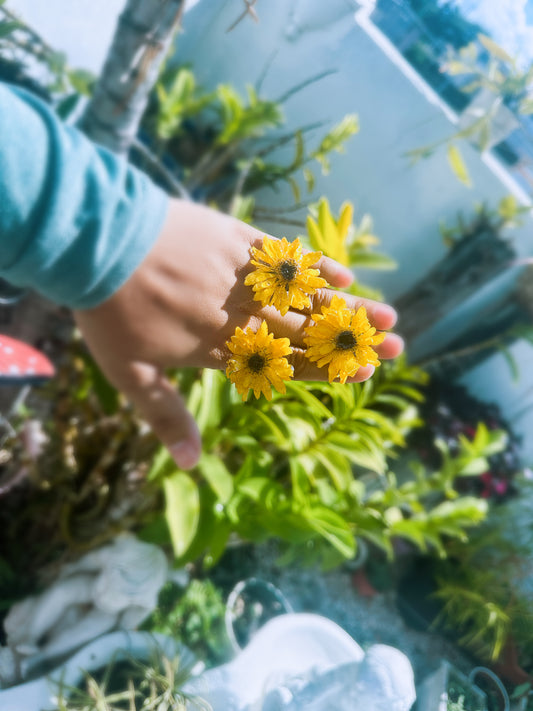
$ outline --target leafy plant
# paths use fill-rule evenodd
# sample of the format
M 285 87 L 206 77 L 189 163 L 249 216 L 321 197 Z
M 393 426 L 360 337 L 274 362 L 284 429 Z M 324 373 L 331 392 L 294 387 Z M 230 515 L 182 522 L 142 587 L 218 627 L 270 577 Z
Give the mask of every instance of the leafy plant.
M 443 241 L 446 247 L 451 248 L 458 242 L 483 231 L 490 231 L 498 235 L 508 229 L 514 228 L 522 224 L 522 216 L 531 212 L 529 207 L 520 205 L 513 195 L 507 195 L 500 200 L 496 208 L 491 208 L 485 203 L 479 203 L 475 205 L 473 218 L 466 220 L 463 215 L 459 213 L 456 224 L 451 227 L 442 222 L 439 227 Z
M 231 536 L 256 543 L 273 536 L 285 543 L 284 561 L 317 562 L 327 568 L 355 555 L 357 537 L 367 538 L 393 556 L 393 538 L 404 537 L 423 550 L 446 556 L 445 542 L 451 539 L 466 540 L 466 530 L 482 522 L 487 510 L 487 502 L 471 496 L 460 496 L 455 487 L 460 478 L 486 469 L 486 457 L 503 446 L 502 433 L 490 432 L 481 424 L 473 440 L 461 438 L 458 452 L 452 457 L 444 442 L 437 442 L 443 456 L 440 469 L 428 475 L 421 465 L 413 468 L 413 475 L 400 484 L 388 468 L 388 461 L 405 443 L 405 436 L 416 423 L 416 401 L 422 397 L 417 387 L 424 374 L 397 361 L 364 385 L 312 384 L 290 383 L 284 396 L 276 394 L 272 401 L 239 402 L 222 374 L 206 370 L 191 391 L 189 402 L 201 425 L 206 450 L 196 472 L 179 472 L 164 449 L 157 457 L 149 477 L 162 481 L 167 498 L 166 521 L 176 555 L 182 562 L 202 557 L 208 567 L 218 560 Z M 161 522 L 147 529 L 147 536 L 161 530 Z
M 327 199 L 323 197 L 315 204 L 309 206 L 309 214 L 307 218 L 307 229 L 308 237 L 302 237 L 303 241 L 308 243 L 312 249 L 320 251 L 344 265 L 356 270 L 361 268 L 387 270 L 396 268 L 396 263 L 389 257 L 374 251 L 373 247 L 379 244 L 379 239 L 373 233 L 373 220 L 368 214 L 363 215 L 358 226 L 353 220 L 354 208 L 353 204 L 348 201 L 342 203 L 337 220 L 333 215 Z M 350 288 L 349 292 L 370 298 L 381 299 L 381 293 L 355 281 Z
M 184 590 L 174 583 L 168 582 L 160 592 L 157 607 L 148 619 L 143 623 L 142 628 L 151 631 L 168 635 L 178 640 L 194 653 L 195 657 L 201 660 L 210 667 L 227 661 L 231 649 L 226 635 L 224 622 L 225 606 L 221 593 L 210 580 L 192 580 Z
M 457 52 L 451 51 L 448 60 L 443 69 L 451 76 L 466 75 L 472 80 L 462 89 L 468 93 L 473 93 L 483 87 L 492 93 L 496 104 L 503 102 L 518 113 L 525 115 L 533 113 L 533 64 L 525 70 L 519 68 L 515 59 L 510 56 L 506 51 L 491 38 L 481 33 L 477 36 L 478 42 L 471 42 Z M 484 67 L 480 60 L 480 47 L 488 57 L 488 64 Z M 489 115 L 482 117 L 485 121 L 491 117 L 489 108 Z M 480 130 L 485 124 L 481 123 Z
M 459 543 L 450 546 L 450 560 L 434 563 L 437 590 L 435 595 L 444 605 L 436 622 L 456 631 L 462 644 L 482 659 L 488 661 L 494 661 L 499 659 L 505 646 L 513 639 L 523 657 L 531 659 L 531 641 L 533 633 L 533 617 L 531 613 L 531 595 L 519 583 L 521 576 L 529 574 L 529 541 L 520 540 L 513 528 L 514 522 L 508 517 L 514 517 L 515 506 L 510 510 L 507 505 L 495 509 L 485 524 L 472 534 L 467 545 Z
M 413 161 L 429 156 L 441 145 L 446 145 L 448 161 L 456 177 L 469 188 L 472 184 L 467 167 L 457 143 L 458 139 L 467 139 L 476 143 L 481 152 L 486 151 L 491 145 L 495 120 L 501 106 L 505 106 L 511 111 L 520 115 L 528 115 L 533 113 L 533 63 L 524 71 L 519 68 L 516 61 L 500 46 L 488 36 L 478 33 L 476 42 L 472 42 L 457 51 L 450 48 L 448 60 L 441 69 L 451 76 L 467 75 L 471 80 L 461 87 L 462 91 L 470 94 L 482 90 L 486 92 L 489 98 L 489 104 L 484 108 L 476 106 L 471 112 L 472 121 L 452 135 L 429 145 L 409 151 L 408 154 Z M 483 55 L 488 58 L 488 62 L 484 61 Z
M 304 135 L 319 128 L 317 123 L 286 134 L 276 133 L 284 124 L 282 105 L 284 100 L 323 75 L 313 78 L 294 88 L 278 101 L 260 98 L 258 90 L 249 85 L 245 99 L 231 86 L 222 84 L 212 91 L 206 91 L 199 87 L 190 68 L 175 69 L 170 66 L 161 75 L 143 125 L 150 135 L 154 155 L 147 161 L 147 148 L 136 143 L 140 164 L 173 191 L 177 181 L 185 192 L 216 202 L 220 208 L 247 220 L 260 216 L 265 220 L 276 217 L 263 208 L 256 208 L 253 193 L 265 186 L 275 189 L 283 180 L 290 185 L 297 203 L 302 195 L 297 174 L 302 176 L 310 192 L 314 186 L 314 175 L 310 164 L 316 160 L 325 174 L 329 171 L 331 153 L 343 151 L 345 142 L 358 130 L 357 116 L 348 115 L 324 135 L 314 148 L 307 149 Z M 293 151 L 293 158 L 284 163 L 272 161 L 271 156 L 281 148 Z

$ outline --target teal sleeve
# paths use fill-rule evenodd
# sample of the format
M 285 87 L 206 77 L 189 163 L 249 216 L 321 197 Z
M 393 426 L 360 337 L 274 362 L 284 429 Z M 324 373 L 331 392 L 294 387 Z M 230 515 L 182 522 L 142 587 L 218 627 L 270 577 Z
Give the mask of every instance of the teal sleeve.
M 80 309 L 92 307 L 105 300 L 125 282 L 148 253 L 159 234 L 166 215 L 168 197 L 144 175 L 115 154 L 93 144 L 76 129 L 63 124 L 49 107 L 28 93 L 0 84 L 0 276 L 14 285 L 33 288 L 57 303 Z

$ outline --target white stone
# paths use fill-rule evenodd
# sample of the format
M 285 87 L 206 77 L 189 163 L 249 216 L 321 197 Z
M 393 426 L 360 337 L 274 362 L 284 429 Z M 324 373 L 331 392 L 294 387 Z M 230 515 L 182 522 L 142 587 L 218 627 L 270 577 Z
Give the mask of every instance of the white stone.
M 134 629 L 157 605 L 158 592 L 167 578 L 168 568 L 165 556 L 158 547 L 139 541 L 131 535 L 121 535 L 112 543 L 88 554 L 75 563 L 63 567 L 56 581 L 40 595 L 30 597 L 14 605 L 4 621 L 8 648 L 19 658 L 22 677 L 42 661 L 67 654 L 100 635 L 115 629 Z

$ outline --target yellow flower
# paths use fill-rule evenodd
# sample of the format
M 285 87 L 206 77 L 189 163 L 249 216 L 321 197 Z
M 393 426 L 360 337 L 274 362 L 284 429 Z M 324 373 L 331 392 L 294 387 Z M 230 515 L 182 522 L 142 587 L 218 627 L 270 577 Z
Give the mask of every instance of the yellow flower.
M 304 309 L 311 305 L 310 298 L 318 289 L 328 285 L 326 280 L 318 276 L 320 270 L 309 268 L 321 258 L 321 252 L 314 252 L 303 255 L 299 238 L 290 243 L 285 238 L 278 240 L 264 236 L 262 250 L 252 247 L 252 264 L 257 268 L 245 278 L 245 284 L 254 288 L 254 299 L 261 302 L 263 306 L 272 305 L 285 315 L 291 307 L 297 309 Z
M 330 307 L 322 307 L 322 314 L 313 314 L 312 318 L 315 323 L 307 329 L 304 340 L 307 347 L 306 356 L 320 367 L 328 364 L 328 376 L 330 383 L 338 376 L 341 383 L 345 383 L 347 378 L 355 375 L 361 366 L 371 365 L 376 366 L 380 365 L 377 355 L 372 347 L 381 343 L 384 339 L 386 334 L 382 332 L 377 333 L 375 328 L 370 325 L 367 316 L 366 309 L 362 306 L 355 312 L 347 307 L 346 302 L 338 296 L 333 296 Z
M 238 392 L 246 399 L 251 388 L 258 399 L 262 391 L 268 401 L 272 399 L 272 387 L 285 395 L 286 389 L 284 381 L 292 378 L 293 368 L 288 362 L 285 356 L 290 355 L 292 351 L 288 337 L 275 339 L 273 334 L 268 333 L 267 321 L 263 321 L 256 334 L 250 326 L 244 331 L 238 327 L 231 339 L 226 344 L 233 355 L 229 358 L 226 371 L 226 375 L 235 385 Z

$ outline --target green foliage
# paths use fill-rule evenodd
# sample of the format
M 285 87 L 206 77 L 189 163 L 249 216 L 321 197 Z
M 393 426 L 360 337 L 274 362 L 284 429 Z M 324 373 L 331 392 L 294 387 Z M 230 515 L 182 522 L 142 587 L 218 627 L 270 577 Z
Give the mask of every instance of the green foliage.
M 472 533 L 467 544 L 459 542 L 449 547 L 449 560 L 434 563 L 434 576 L 438 586 L 435 595 L 444 605 L 436 623 L 457 631 L 461 644 L 482 659 L 489 662 L 498 660 L 505 646 L 511 637 L 520 650 L 521 655 L 532 658 L 531 640 L 533 636 L 533 615 L 531 611 L 531 594 L 520 586 L 520 577 L 529 575 L 530 565 L 530 541 L 517 536 L 515 526 L 516 502 L 501 506 L 493 511 L 485 523 Z
M 464 705 L 464 701 L 465 697 L 461 695 L 456 702 L 448 699 L 446 707 L 447 711 L 468 711 Z
M 524 71 L 517 66 L 516 60 L 512 57 L 490 37 L 480 33 L 477 37 L 477 43 L 473 42 L 462 48 L 457 52 L 451 51 L 443 70 L 453 76 L 466 75 L 470 77 L 471 81 L 463 90 L 469 93 L 476 91 L 481 88 L 487 89 L 494 97 L 494 107 L 502 102 L 514 111 L 521 114 L 528 114 L 533 113 L 533 103 L 531 97 L 533 89 L 533 63 Z M 480 48 L 489 58 L 488 66 L 484 66 L 479 60 Z M 493 107 L 489 107 L 484 118 L 488 120 L 489 127 L 494 111 Z
M 157 608 L 143 624 L 142 628 L 149 631 L 165 634 L 179 641 L 194 653 L 195 657 L 201 660 L 210 667 L 225 662 L 231 654 L 231 649 L 225 630 L 225 604 L 219 590 L 208 580 L 192 580 L 185 590 L 170 582 L 166 584 L 160 592 Z
M 513 195 L 507 195 L 500 199 L 496 207 L 489 207 L 485 202 L 474 204 L 474 216 L 470 219 L 466 219 L 460 212 L 455 224 L 451 226 L 442 221 L 439 227 L 445 246 L 452 248 L 460 241 L 484 231 L 489 231 L 495 234 L 503 234 L 505 230 L 514 228 L 522 224 L 522 217 L 532 211 L 530 207 L 520 205 Z
M 467 187 L 472 187 L 472 182 L 466 165 L 460 151 L 456 144 L 450 143 L 447 149 L 447 153 L 448 161 L 454 173 L 460 182 L 462 182 Z
M 493 135 L 493 126 L 502 105 L 517 114 L 528 115 L 533 113 L 533 63 L 525 70 L 518 69 L 516 60 L 488 36 L 478 33 L 476 42 L 472 42 L 458 50 L 450 48 L 447 62 L 443 65 L 442 70 L 452 76 L 465 75 L 470 77 L 469 83 L 462 87 L 462 92 L 473 93 L 483 89 L 489 98 L 487 106 L 477 106 L 471 114 L 472 121 L 454 134 L 432 144 L 411 150 L 407 154 L 414 162 L 433 154 L 438 147 L 446 145 L 449 165 L 458 179 L 469 188 L 472 184 L 465 161 L 457 143 L 458 139 L 466 139 L 474 143 L 482 153 L 490 148 Z M 488 56 L 488 65 L 479 60 L 481 52 Z
M 174 177 L 182 182 L 184 188 L 190 192 L 200 191 L 220 208 L 250 222 L 258 211 L 252 193 L 265 186 L 275 189 L 283 181 L 290 186 L 296 202 L 301 200 L 301 177 L 309 192 L 314 189 L 314 175 L 311 165 L 316 160 L 326 173 L 329 169 L 329 156 L 334 152 L 342 152 L 346 141 L 358 130 L 357 117 L 348 115 L 319 139 L 315 147 L 307 147 L 306 134 L 318 128 L 317 123 L 286 134 L 277 133 L 285 122 L 281 103 L 319 77 L 306 82 L 286 93 L 280 102 L 261 98 L 254 87 L 248 86 L 246 97 L 242 97 L 233 86 L 220 85 L 210 93 L 199 87 L 191 70 L 167 68 L 160 77 L 144 123 L 146 129 L 153 137 L 156 157 L 166 157 L 165 164 L 175 165 Z M 156 161 L 142 166 L 160 178 Z
M 268 129 L 280 126 L 284 120 L 280 108 L 276 102 L 263 100 L 259 98 L 253 87 L 249 86 L 247 90 L 248 94 L 248 103 L 244 102 L 234 88 L 228 85 L 220 85 L 216 92 L 220 106 L 219 110 L 220 114 L 222 129 L 217 138 L 217 143 L 221 145 L 227 145 L 234 141 L 241 141 L 251 138 L 257 138 L 263 135 Z
M 197 115 L 213 101 L 213 93 L 204 93 L 197 87 L 195 78 L 192 72 L 186 68 L 182 68 L 175 73 L 172 73 L 166 81 L 160 80 L 155 88 L 159 104 L 156 127 L 157 135 L 164 140 L 168 140 L 180 131 L 183 121 Z
M 301 236 L 302 242 L 314 250 L 318 250 L 353 270 L 366 269 L 378 269 L 382 270 L 395 269 L 397 265 L 390 257 L 374 251 L 373 247 L 379 243 L 379 239 L 373 234 L 373 222 L 371 216 L 364 214 L 358 226 L 353 219 L 354 209 L 353 204 L 348 201 L 342 203 L 337 220 L 333 215 L 327 199 L 322 197 L 318 202 L 310 205 L 307 220 L 307 230 L 308 236 Z M 354 281 L 348 292 L 380 301 L 381 295 L 378 291 L 363 285 L 358 281 Z
M 324 174 L 328 174 L 331 168 L 329 156 L 333 152 L 343 153 L 345 149 L 345 144 L 348 139 L 359 131 L 359 124 L 357 116 L 354 114 L 344 116 L 344 119 L 331 130 L 321 141 L 317 149 L 311 153 L 311 157 L 317 160 L 320 164 Z
M 438 443 L 442 453 L 442 468 L 430 474 L 417 466 L 401 484 L 389 469 L 389 462 L 404 448 L 406 435 L 418 423 L 416 404 L 423 398 L 420 389 L 426 374 L 400 360 L 383 366 L 373 379 L 361 385 L 314 383 L 288 383 L 286 395 L 275 394 L 271 402 L 253 399 L 243 404 L 222 373 L 206 370 L 190 390 L 189 403 L 201 426 L 205 453 L 196 471 L 176 474 L 169 456 L 162 452 L 165 468 L 158 459 L 159 472 L 167 471 L 166 481 L 186 477 L 194 498 L 174 496 L 166 511 L 169 531 L 178 526 L 181 532 L 175 551 L 181 563 L 202 557 L 205 565 L 213 565 L 223 552 L 230 536 L 258 543 L 274 536 L 284 542 L 283 562 L 320 563 L 325 569 L 355 556 L 357 537 L 366 538 L 393 555 L 392 541 L 397 537 L 406 538 L 422 550 L 445 556 L 448 539 L 466 540 L 466 530 L 482 521 L 487 511 L 486 501 L 458 494 L 455 486 L 460 477 L 482 472 L 487 467 L 486 457 L 503 447 L 503 437 L 480 425 L 473 441 L 461 437 L 457 455 L 451 456 L 444 443 Z M 193 522 L 188 530 L 184 522 Z
M 445 602 L 439 621 L 447 620 L 449 625 L 455 630 L 463 630 L 459 642 L 479 656 L 494 661 L 498 659 L 508 636 L 511 619 L 509 612 L 499 604 L 487 598 L 493 593 L 487 590 L 479 591 L 469 588 L 467 580 L 463 580 L 459 583 L 454 580 L 447 581 L 440 579 L 439 584 L 439 590 L 436 596 Z

